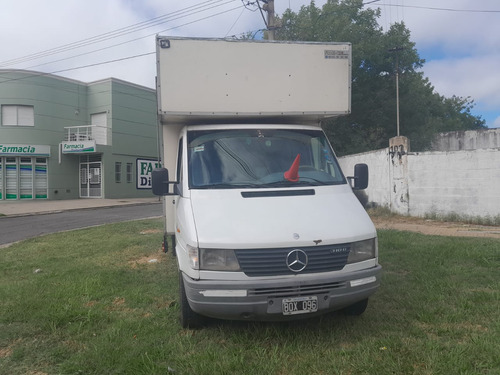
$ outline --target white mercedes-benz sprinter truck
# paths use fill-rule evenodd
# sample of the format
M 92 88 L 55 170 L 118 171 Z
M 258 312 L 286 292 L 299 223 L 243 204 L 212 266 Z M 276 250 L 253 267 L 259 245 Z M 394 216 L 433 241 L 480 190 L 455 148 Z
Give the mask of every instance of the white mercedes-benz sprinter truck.
M 163 168 L 154 170 L 152 177 L 153 193 L 164 197 L 165 225 L 164 246 L 170 236 L 178 264 L 181 320 L 182 327 L 201 326 L 205 317 L 242 320 L 283 320 L 310 317 L 337 310 L 356 315 L 364 312 L 369 298 L 379 286 L 381 267 L 378 262 L 377 232 L 369 217 L 353 193 L 353 189 L 365 189 L 368 182 L 368 170 L 365 164 L 356 165 L 353 176 L 345 177 L 321 126 L 322 119 L 350 113 L 351 45 L 347 43 L 301 43 L 157 37 L 157 91 Z

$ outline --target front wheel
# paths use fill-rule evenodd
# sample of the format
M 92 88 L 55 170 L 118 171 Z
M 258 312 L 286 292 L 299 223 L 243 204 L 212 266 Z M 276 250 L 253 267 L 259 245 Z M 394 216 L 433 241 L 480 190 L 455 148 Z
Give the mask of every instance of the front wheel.
M 343 310 L 346 315 L 353 316 L 358 316 L 364 313 L 367 307 L 368 303 L 368 298 L 364 299 L 351 305 L 347 307 Z
M 204 317 L 198 314 L 192 310 L 190 306 L 186 295 L 182 272 L 179 271 L 179 287 L 180 309 L 180 323 L 183 328 L 199 328 L 203 326 L 205 320 Z

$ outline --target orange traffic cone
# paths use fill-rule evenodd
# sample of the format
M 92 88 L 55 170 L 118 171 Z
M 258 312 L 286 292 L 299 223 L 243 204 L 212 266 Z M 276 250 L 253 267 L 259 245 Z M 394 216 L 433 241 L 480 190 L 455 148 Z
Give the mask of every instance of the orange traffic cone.
M 298 182 L 299 180 L 299 174 L 298 174 L 300 162 L 300 154 L 298 154 L 295 159 L 290 168 L 288 171 L 284 172 L 284 178 L 289 181 L 294 182 Z

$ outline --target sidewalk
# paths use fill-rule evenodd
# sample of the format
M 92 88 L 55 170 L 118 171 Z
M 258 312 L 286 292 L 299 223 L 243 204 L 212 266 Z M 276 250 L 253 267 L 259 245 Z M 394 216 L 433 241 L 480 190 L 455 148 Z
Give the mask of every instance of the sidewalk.
M 161 202 L 158 197 L 152 197 L 148 198 L 134 198 L 112 199 L 87 199 L 65 200 L 26 200 L 4 201 L 0 201 L 0 218 L 4 217 L 21 216 L 41 214 L 72 210 L 76 210 L 118 206 L 129 205 L 152 204 L 157 204 Z

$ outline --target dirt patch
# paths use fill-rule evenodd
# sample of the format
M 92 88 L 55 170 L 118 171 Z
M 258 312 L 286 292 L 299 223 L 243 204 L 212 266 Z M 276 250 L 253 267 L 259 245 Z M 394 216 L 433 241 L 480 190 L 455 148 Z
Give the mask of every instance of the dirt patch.
M 6 358 L 11 356 L 13 351 L 11 351 L 13 350 L 9 347 L 5 348 L 0 348 L 0 358 Z
M 112 303 L 113 306 L 120 306 L 125 304 L 125 298 L 121 297 L 115 297 L 114 301 Z
M 79 352 L 84 350 L 87 349 L 86 345 L 83 344 L 75 340 L 65 340 L 67 341 L 63 341 L 63 344 L 75 352 Z
M 0 348 L 0 358 L 5 358 L 10 357 L 13 353 L 13 347 L 15 346 L 23 340 L 19 339 L 16 339 L 6 347 L 4 347 Z
M 487 226 L 449 222 L 444 222 L 420 218 L 400 216 L 372 216 L 372 219 L 377 229 L 392 229 L 402 231 L 409 231 L 416 232 L 428 235 L 450 236 L 467 237 L 481 237 L 496 238 L 500 239 L 500 227 L 496 226 Z
M 155 234 L 163 232 L 159 229 L 150 229 L 142 231 L 139 233 L 142 235 Z
M 111 306 L 107 306 L 106 309 L 108 311 L 118 312 L 125 313 L 130 313 L 134 310 L 127 307 L 126 306 L 126 302 L 125 298 L 121 297 L 115 297 L 111 304 Z
M 134 269 L 138 267 L 140 265 L 151 265 L 162 262 L 164 258 L 165 253 L 160 249 L 158 252 L 145 256 L 137 258 L 130 259 L 128 262 L 129 266 Z
M 139 266 L 137 265 L 142 265 L 153 264 L 161 262 L 161 260 L 160 255 L 149 255 L 151 256 L 147 256 L 136 259 L 131 260 L 128 262 L 131 268 L 136 268 Z
M 90 301 L 84 304 L 85 307 L 93 307 L 97 305 L 98 303 L 99 302 L 93 300 L 91 301 Z

